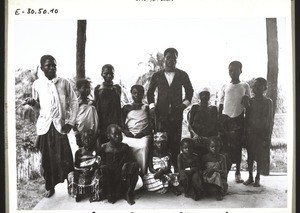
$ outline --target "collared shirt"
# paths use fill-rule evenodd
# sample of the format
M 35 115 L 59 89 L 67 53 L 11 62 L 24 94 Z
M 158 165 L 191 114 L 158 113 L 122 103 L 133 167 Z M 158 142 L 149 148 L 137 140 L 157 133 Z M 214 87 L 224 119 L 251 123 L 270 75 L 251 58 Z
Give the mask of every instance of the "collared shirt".
M 38 103 L 33 107 L 39 110 L 39 116 L 36 124 L 37 130 L 37 135 L 43 135 L 47 133 L 49 129 L 52 122 L 57 131 L 63 134 L 67 134 L 62 131 L 62 126 L 66 124 L 74 125 L 78 109 L 78 101 L 75 93 L 72 88 L 70 84 L 66 79 L 60 78 L 55 78 L 49 81 L 44 75 L 33 83 L 32 88 L 32 98 Z
M 164 74 L 168 82 L 169 86 L 171 85 L 175 75 L 175 72 L 166 72 L 165 70 Z
M 225 84 L 222 88 L 220 102 L 220 104 L 223 104 L 223 114 L 227 115 L 232 118 L 239 116 L 243 111 L 244 110 L 244 106 L 242 104 L 242 98 L 245 94 L 246 95 L 250 96 L 250 88 L 247 82 L 241 82 L 237 84 L 229 83 L 230 84 Z

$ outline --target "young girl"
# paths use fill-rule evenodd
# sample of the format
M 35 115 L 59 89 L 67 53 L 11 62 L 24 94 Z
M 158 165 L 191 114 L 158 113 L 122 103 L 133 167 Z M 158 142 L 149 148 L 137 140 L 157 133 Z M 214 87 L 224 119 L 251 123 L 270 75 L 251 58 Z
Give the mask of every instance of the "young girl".
M 122 135 L 121 128 L 115 124 L 110 124 L 107 129 L 107 136 L 110 141 L 101 145 L 100 154 L 102 158 L 101 167 L 100 167 L 103 174 L 104 186 L 105 192 L 110 203 L 114 203 L 123 196 L 125 195 L 128 204 L 132 205 L 135 203 L 134 198 L 134 191 L 138 178 L 138 165 L 133 159 L 131 150 L 127 144 L 122 143 Z
M 210 92 L 208 88 L 201 88 L 199 95 L 200 103 L 192 106 L 189 116 L 189 126 L 188 126 L 191 136 L 195 143 L 195 153 L 197 153 L 200 159 L 204 154 L 206 154 L 210 151 L 207 149 L 209 141 L 207 138 L 211 136 L 218 136 L 218 116 L 217 107 L 209 104 L 210 96 Z
M 103 77 L 104 81 L 101 85 L 97 85 L 94 92 L 95 104 L 99 118 L 99 126 L 100 138 L 99 136 L 100 144 L 98 145 L 108 142 L 108 138 L 106 133 L 107 127 L 111 124 L 116 124 L 121 126 L 121 86 L 113 84 L 114 74 L 114 68 L 111 64 L 107 64 L 102 67 L 102 72 L 101 76 Z
M 271 134 L 273 119 L 273 104 L 271 99 L 267 98 L 264 94 L 267 89 L 267 81 L 263 78 L 256 78 L 253 87 L 253 91 L 254 97 L 251 98 L 249 102 L 249 107 L 246 108 L 246 125 L 247 147 L 248 159 L 249 179 L 243 184 L 249 185 L 254 182 L 253 186 L 258 188 L 260 185 L 260 174 L 262 169 L 267 174 L 269 174 L 269 167 Z M 253 180 L 253 165 L 254 159 L 257 163 L 257 173 L 255 179 L 255 183 Z
M 142 174 L 146 174 L 147 170 L 148 146 L 150 138 L 150 134 L 152 131 L 152 126 L 150 122 L 149 109 L 148 105 L 143 104 L 142 100 L 144 96 L 144 90 L 143 86 L 139 85 L 135 85 L 131 87 L 131 91 L 133 102 L 132 104 L 125 105 L 122 110 L 123 132 L 125 135 L 122 142 L 128 144 L 132 150 L 135 158 L 139 165 L 142 170 Z
M 216 192 L 217 195 L 215 199 L 219 201 L 223 199 L 223 197 L 227 191 L 228 187 L 227 180 L 226 159 L 223 155 L 219 154 L 219 150 L 220 146 L 219 141 L 217 137 L 211 137 L 210 139 L 210 143 L 209 148 L 210 152 L 208 154 L 204 155 L 201 161 L 202 167 L 204 168 L 203 173 L 203 178 L 205 191 L 206 191 L 210 194 Z
M 167 134 L 164 132 L 158 132 L 154 134 L 153 148 L 150 150 L 148 159 L 149 167 L 149 171 L 143 178 L 144 183 L 145 187 L 148 191 L 154 191 L 158 193 L 162 194 L 166 193 L 169 187 L 175 195 L 179 195 L 182 193 L 177 188 L 178 184 L 177 175 L 171 172 L 171 154 L 165 150 L 167 150 L 166 144 L 167 142 Z
M 179 183 L 184 189 L 185 197 L 189 197 L 195 200 L 195 201 L 199 199 L 202 195 L 202 191 L 203 191 L 201 179 L 200 166 L 198 155 L 196 155 L 193 151 L 193 140 L 189 138 L 186 138 L 182 140 L 180 144 L 181 152 L 178 156 L 177 161 L 178 165 L 179 177 Z
M 93 131 L 97 136 L 98 128 L 98 124 L 99 120 L 98 115 L 96 109 L 93 105 L 93 101 L 89 98 L 90 94 L 91 88 L 90 82 L 86 79 L 80 79 L 76 81 L 76 86 L 79 92 L 79 97 L 78 99 L 79 107 L 74 128 L 77 145 L 82 148 L 81 136 L 81 132 L 89 130 L 93 130 Z
M 100 175 L 98 169 L 100 162 L 101 157 L 96 154 L 94 147 L 95 138 L 95 134 L 93 130 L 88 130 L 81 132 L 82 142 L 83 146 L 76 151 L 75 156 L 75 167 L 74 171 L 70 172 L 68 175 L 68 191 L 70 195 L 76 199 L 76 202 L 80 201 L 80 199 L 85 195 L 92 194 L 94 195 L 90 198 L 90 202 L 100 200 L 102 196 L 100 192 L 102 188 L 102 182 L 100 179 Z

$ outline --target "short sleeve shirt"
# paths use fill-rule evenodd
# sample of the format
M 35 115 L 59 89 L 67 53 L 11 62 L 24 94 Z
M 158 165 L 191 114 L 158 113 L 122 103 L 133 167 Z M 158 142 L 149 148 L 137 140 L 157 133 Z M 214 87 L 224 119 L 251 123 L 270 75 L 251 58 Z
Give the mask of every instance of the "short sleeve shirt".
M 250 96 L 250 88 L 247 82 L 241 82 L 237 84 L 230 83 L 223 86 L 221 92 L 220 104 L 223 104 L 223 114 L 227 115 L 232 118 L 239 116 L 243 111 L 244 110 L 244 106 L 242 104 L 242 98 L 245 94 L 246 95 Z

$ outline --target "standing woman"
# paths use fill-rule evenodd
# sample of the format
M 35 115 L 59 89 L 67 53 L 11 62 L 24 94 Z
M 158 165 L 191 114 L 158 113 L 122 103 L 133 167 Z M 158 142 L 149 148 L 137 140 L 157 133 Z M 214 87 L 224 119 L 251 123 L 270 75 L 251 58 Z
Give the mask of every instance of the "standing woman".
M 78 100 L 70 84 L 67 80 L 56 76 L 56 61 L 54 57 L 50 55 L 43 55 L 40 61 L 41 65 L 41 69 L 44 73 L 44 76 L 42 76 L 33 83 L 32 90 L 32 98 L 27 98 L 24 103 L 33 106 L 35 110 L 39 111 L 39 116 L 36 124 L 37 134 L 38 136 L 35 145 L 41 153 L 41 172 L 45 179 L 45 185 L 46 191 L 44 194 L 45 197 L 51 197 L 55 191 L 55 185 L 65 180 L 69 172 L 73 171 L 73 158 L 67 134 L 71 130 L 75 123 L 78 107 Z
M 99 119 L 99 126 L 98 124 L 100 134 L 99 139 L 97 143 L 97 150 L 102 146 L 100 145 L 109 141 L 106 134 L 107 127 L 111 124 L 116 124 L 121 126 L 121 100 L 120 102 L 121 96 L 121 88 L 118 84 L 113 84 L 114 74 L 114 68 L 111 64 L 107 64 L 102 67 L 102 71 L 101 75 L 105 81 L 101 84 L 96 86 L 94 92 L 95 104 L 97 111 Z

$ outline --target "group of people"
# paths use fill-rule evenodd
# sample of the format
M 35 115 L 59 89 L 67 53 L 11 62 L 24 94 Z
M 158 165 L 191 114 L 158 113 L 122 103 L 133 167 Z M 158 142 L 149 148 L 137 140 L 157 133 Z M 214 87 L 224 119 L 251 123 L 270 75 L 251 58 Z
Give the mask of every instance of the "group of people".
M 79 93 L 78 98 L 68 81 L 56 76 L 56 61 L 53 56 L 45 55 L 41 58 L 41 70 L 45 73 L 32 85 L 32 98 L 27 98 L 24 103 L 30 105 L 38 111 L 36 147 L 40 150 L 42 157 L 41 165 L 46 187 L 45 197 L 51 197 L 55 192 L 55 185 L 68 179 L 68 192 L 78 201 L 87 194 L 91 195 L 90 202 L 107 199 L 111 204 L 124 197 L 130 205 L 134 204 L 134 192 L 139 176 L 143 179 L 143 189 L 163 194 L 169 190 L 176 195 L 183 194 L 187 197 L 197 200 L 207 194 L 215 194 L 217 200 L 222 200 L 228 189 L 227 176 L 232 164 L 236 164 L 235 182 L 260 187 L 260 172 L 269 159 L 273 109 L 271 100 L 265 96 L 267 81 L 262 78 L 256 78 L 252 90 L 254 96 L 250 98 L 250 86 L 245 82 L 241 82 L 239 77 L 242 72 L 242 64 L 237 61 L 231 62 L 228 67 L 231 82 L 223 86 L 219 108 L 209 104 L 210 96 L 209 88 L 203 88 L 198 95 L 201 102 L 192 105 L 188 115 L 190 138 L 181 138 L 183 112 L 191 103 L 194 90 L 187 73 L 176 67 L 178 52 L 175 48 L 169 48 L 164 51 L 165 63 L 164 69 L 153 73 L 147 93 L 147 105 L 143 101 L 145 90 L 140 84 L 131 86 L 132 103 L 121 107 L 121 87 L 113 83 L 114 75 L 114 67 L 109 64 L 103 65 L 101 75 L 104 81 L 94 89 L 94 99 L 90 99 L 91 85 L 87 79 L 77 79 L 76 86 Z M 242 147 L 247 148 L 249 177 L 245 182 L 241 179 L 240 168 Z M 72 128 L 74 130 L 78 149 L 73 158 L 67 135 Z M 254 181 L 253 177 L 253 161 L 257 161 L 257 173 Z

